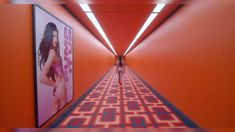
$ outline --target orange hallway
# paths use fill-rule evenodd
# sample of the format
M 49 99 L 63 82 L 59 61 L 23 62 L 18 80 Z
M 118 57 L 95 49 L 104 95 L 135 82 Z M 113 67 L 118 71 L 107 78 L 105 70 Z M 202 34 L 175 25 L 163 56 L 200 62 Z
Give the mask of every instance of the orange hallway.
M 148 0 L 130 1 L 132 0 L 104 1 L 97 0 L 81 2 L 72 0 L 56 2 L 29 2 L 17 1 L 0 1 L 0 33 L 1 39 L 0 52 L 1 66 L 0 103 L 1 107 L 0 114 L 0 127 L 10 128 L 15 127 L 68 128 L 203 128 L 231 128 L 235 126 L 234 102 L 235 86 L 235 15 L 235 5 L 233 1 L 201 0 L 173 0 L 169 2 L 159 2 Z

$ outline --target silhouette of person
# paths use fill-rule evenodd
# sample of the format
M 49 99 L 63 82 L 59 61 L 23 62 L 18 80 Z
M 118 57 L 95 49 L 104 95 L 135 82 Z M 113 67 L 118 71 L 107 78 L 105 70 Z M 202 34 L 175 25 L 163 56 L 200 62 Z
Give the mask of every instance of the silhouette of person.
M 121 56 L 118 56 L 118 59 L 116 63 L 116 72 L 118 75 L 119 84 L 122 85 L 122 77 L 124 72 L 125 74 L 125 65 L 123 60 Z

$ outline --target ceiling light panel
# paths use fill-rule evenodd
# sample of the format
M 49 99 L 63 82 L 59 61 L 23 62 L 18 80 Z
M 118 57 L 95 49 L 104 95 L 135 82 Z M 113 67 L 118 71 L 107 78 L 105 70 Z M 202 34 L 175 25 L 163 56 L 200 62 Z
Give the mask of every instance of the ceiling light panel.
M 86 14 L 87 16 L 93 24 L 104 39 L 115 55 L 117 56 L 117 54 L 113 47 L 108 38 L 104 32 L 102 28 L 94 15 L 91 10 L 89 6 L 87 5 L 89 4 L 79 4 L 82 9 Z
M 156 17 L 161 10 L 162 12 L 162 10 L 165 6 L 165 4 L 157 4 L 147 19 L 144 24 L 141 28 L 139 32 L 137 34 L 134 39 L 129 46 L 125 52 L 124 55 L 125 56 L 129 51 L 135 43 L 147 28 L 152 22 Z

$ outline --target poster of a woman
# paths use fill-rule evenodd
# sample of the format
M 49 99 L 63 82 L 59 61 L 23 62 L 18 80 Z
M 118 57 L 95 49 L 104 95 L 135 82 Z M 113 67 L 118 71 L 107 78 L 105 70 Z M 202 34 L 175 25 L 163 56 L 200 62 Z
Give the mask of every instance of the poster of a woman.
M 67 25 L 40 7 L 35 5 L 34 6 L 34 52 L 35 67 L 36 73 L 35 77 L 36 85 L 36 89 L 37 123 L 38 128 L 42 125 L 57 112 L 60 110 L 73 99 L 73 35 L 72 28 Z
M 46 28 L 44 32 L 43 38 L 40 44 L 38 54 L 39 59 L 39 64 L 41 71 L 40 78 L 40 82 L 50 86 L 53 87 L 53 113 L 57 112 L 61 107 L 65 105 L 66 101 L 66 95 L 65 76 L 63 70 L 62 63 L 62 59 L 60 55 L 59 44 L 58 31 L 56 25 L 53 23 L 49 22 L 46 26 Z

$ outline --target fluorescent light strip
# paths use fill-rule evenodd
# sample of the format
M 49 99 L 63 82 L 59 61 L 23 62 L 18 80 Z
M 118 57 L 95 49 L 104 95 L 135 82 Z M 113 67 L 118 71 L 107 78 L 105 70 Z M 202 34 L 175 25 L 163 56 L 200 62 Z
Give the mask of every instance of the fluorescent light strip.
M 93 24 L 104 39 L 111 49 L 116 56 L 117 56 L 117 54 L 114 49 L 112 45 L 107 37 L 99 23 L 96 18 L 87 4 L 79 4 L 80 6 L 83 10 L 84 12 L 85 10 L 86 14 Z
M 158 5 L 154 8 L 153 12 L 157 12 L 158 13 L 164 8 L 165 4 L 156 4 Z
M 83 11 L 87 12 L 91 12 L 91 10 L 87 4 L 80 4 L 80 6 L 83 10 Z
M 134 39 L 129 46 L 125 52 L 124 55 L 125 56 L 131 48 L 142 34 L 146 29 L 152 22 L 158 14 L 158 12 L 159 12 L 164 8 L 165 4 L 157 4 L 154 9 L 152 13 L 149 15 L 148 19 L 147 19 L 142 27 L 135 37 Z

